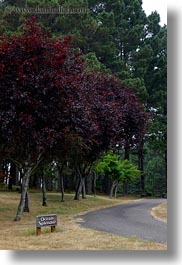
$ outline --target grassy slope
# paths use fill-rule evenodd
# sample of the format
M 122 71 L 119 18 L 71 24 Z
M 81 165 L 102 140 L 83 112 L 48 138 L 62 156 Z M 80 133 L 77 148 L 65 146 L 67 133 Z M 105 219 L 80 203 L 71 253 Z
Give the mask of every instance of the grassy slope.
M 78 224 L 75 223 L 74 215 L 84 212 L 127 202 L 137 198 L 124 198 L 111 200 L 106 197 L 97 196 L 96 198 L 89 196 L 86 200 L 74 201 L 73 199 L 73 195 L 67 193 L 64 204 L 60 202 L 60 195 L 57 193 L 48 193 L 48 207 L 41 207 L 41 193 L 35 192 L 30 193 L 31 205 L 30 203 L 31 213 L 24 213 L 21 222 L 14 222 L 13 219 L 14 219 L 19 201 L 20 194 L 14 192 L 0 191 L 0 249 L 32 250 L 111 250 L 166 250 L 168 246 L 157 243 L 131 238 L 127 238 L 103 232 L 100 232 L 88 229 L 80 228 Z M 50 234 L 50 228 L 48 227 L 43 228 L 40 236 L 35 236 L 35 219 L 36 215 L 47 214 L 51 214 L 53 213 L 58 215 L 58 225 L 56 228 L 56 232 Z

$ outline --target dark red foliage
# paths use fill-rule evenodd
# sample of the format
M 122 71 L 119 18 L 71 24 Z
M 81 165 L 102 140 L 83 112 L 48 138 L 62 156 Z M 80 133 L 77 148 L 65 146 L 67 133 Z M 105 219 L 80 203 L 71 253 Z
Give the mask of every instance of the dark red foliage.
M 47 154 L 53 149 L 58 151 L 62 150 L 62 154 L 77 156 L 84 160 L 94 161 L 99 153 L 109 148 L 117 143 L 124 144 L 127 140 L 131 145 L 135 143 L 144 132 L 147 118 L 141 103 L 134 94 L 127 89 L 121 86 L 120 82 L 114 77 L 107 74 L 96 72 L 87 73 L 85 70 L 85 63 L 80 55 L 80 52 L 72 50 L 69 46 L 70 39 L 66 38 L 62 41 L 58 39 L 51 39 L 48 35 L 44 33 L 41 27 L 36 24 L 34 19 L 25 21 L 25 28 L 23 34 L 0 38 L 0 121 L 1 125 L 0 132 L 0 137 L 1 151 L 3 151 L 5 156 L 21 161 L 34 161 L 42 154 Z
M 77 140 L 78 147 L 80 152 L 78 154 L 79 160 L 94 161 L 102 151 L 107 150 L 117 144 L 124 145 L 129 142 L 130 146 L 136 144 L 144 134 L 148 117 L 141 103 L 135 95 L 129 90 L 121 85 L 119 80 L 114 77 L 104 73 L 94 72 L 85 73 L 72 82 L 70 89 L 67 89 L 67 105 L 69 108 L 69 114 L 71 121 L 71 130 L 77 135 L 81 136 L 82 141 L 81 142 Z M 76 152 L 74 148 L 74 160 L 75 158 Z
M 0 38 L 0 125 L 1 123 L 0 134 L 1 151 L 5 156 L 24 161 L 28 159 L 32 161 L 37 159 L 40 154 L 49 151 L 56 141 L 61 140 L 63 136 L 63 129 L 69 125 L 69 121 L 65 106 L 65 89 L 72 81 L 76 79 L 78 74 L 77 67 L 74 63 L 74 60 L 82 62 L 78 53 L 72 51 L 69 47 L 69 37 L 62 41 L 57 39 L 53 40 L 43 33 L 42 28 L 36 24 L 34 19 L 25 21 L 25 29 L 23 34 Z M 65 80 L 69 84 L 65 85 Z

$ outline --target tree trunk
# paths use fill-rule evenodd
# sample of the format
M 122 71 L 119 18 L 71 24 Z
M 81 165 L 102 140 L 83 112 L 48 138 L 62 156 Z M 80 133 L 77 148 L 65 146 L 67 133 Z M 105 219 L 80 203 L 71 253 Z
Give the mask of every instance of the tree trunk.
M 61 202 L 64 202 L 64 179 L 61 173 L 61 194 L 62 192 L 61 197 Z
M 130 150 L 130 145 L 128 141 L 126 141 L 124 149 L 125 149 L 124 158 L 124 160 L 128 160 L 129 162 Z M 123 192 L 124 194 L 128 194 L 128 183 L 126 180 L 123 184 Z
M 124 148 L 125 152 L 124 154 L 124 158 L 125 160 L 129 160 L 130 151 L 130 147 L 129 144 L 126 144 Z
M 74 200 L 79 200 L 80 194 L 82 190 L 82 182 L 81 177 L 79 180 L 75 194 Z
M 143 151 L 143 147 L 144 143 L 143 142 L 143 138 L 142 140 L 139 147 L 138 156 L 138 168 L 141 172 L 141 191 L 143 195 L 145 191 L 145 182 L 144 167 L 144 160 Z
M 21 220 L 21 217 L 25 207 L 26 198 L 28 194 L 27 195 L 28 190 L 30 177 L 32 169 L 31 167 L 28 167 L 24 169 L 24 173 L 22 179 L 22 185 L 21 196 L 17 212 L 16 216 L 14 220 L 15 221 L 17 221 Z
M 57 165 L 59 180 L 60 178 L 61 192 L 61 202 L 64 202 L 64 179 L 62 173 L 64 166 L 64 162 L 61 167 L 58 165 Z
M 45 176 L 42 176 L 42 206 L 47 206 L 47 202 L 46 187 L 46 181 Z M 43 175 L 43 172 L 42 173 Z
M 118 183 L 115 188 L 115 199 L 117 196 L 118 185 Z
M 94 197 L 96 197 L 96 187 L 97 173 L 95 172 L 93 172 L 93 189 Z
M 85 182 L 85 178 L 82 177 L 82 199 L 86 199 L 86 193 Z
M 79 177 L 79 181 L 76 191 L 74 200 L 79 200 L 80 193 L 82 192 L 82 199 L 86 199 L 86 194 L 85 181 L 87 176 L 89 176 L 92 166 L 92 164 L 89 165 L 85 163 L 84 165 L 84 163 L 81 165 L 75 166 L 77 176 Z
M 76 190 L 74 200 L 79 200 L 80 196 L 81 191 L 82 193 L 82 199 L 84 195 L 83 193 L 84 191 L 83 192 L 84 186 L 83 188 L 82 172 L 80 164 L 79 166 L 75 166 L 76 173 L 78 178 L 79 178 L 79 180 Z
M 91 173 L 87 176 L 86 177 L 85 182 L 86 194 L 92 194 L 93 192 L 93 180 L 94 176 L 93 172 Z
M 25 198 L 25 203 L 24 210 L 22 211 L 26 212 L 30 212 L 30 201 L 28 189 L 27 190 Z
M 22 187 L 23 177 L 22 167 L 20 170 L 19 168 L 20 178 L 19 184 L 20 186 L 19 193 L 23 192 L 22 191 Z
M 16 180 L 16 167 L 12 162 L 11 164 L 10 171 L 10 175 L 8 187 L 9 190 L 12 190 L 13 184 L 15 184 Z
M 116 182 L 115 181 L 113 182 L 112 183 L 110 191 L 110 196 L 109 196 L 111 200 L 113 196 L 113 192 L 116 185 Z

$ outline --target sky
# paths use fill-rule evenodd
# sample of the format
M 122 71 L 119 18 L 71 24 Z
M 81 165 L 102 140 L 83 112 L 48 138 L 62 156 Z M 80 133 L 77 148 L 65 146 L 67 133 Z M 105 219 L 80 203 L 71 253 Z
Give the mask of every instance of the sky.
M 161 21 L 160 23 L 162 27 L 165 24 L 167 24 L 167 0 L 142 0 L 143 2 L 143 9 L 144 9 L 147 16 L 151 14 L 151 12 L 156 10 L 159 13 Z

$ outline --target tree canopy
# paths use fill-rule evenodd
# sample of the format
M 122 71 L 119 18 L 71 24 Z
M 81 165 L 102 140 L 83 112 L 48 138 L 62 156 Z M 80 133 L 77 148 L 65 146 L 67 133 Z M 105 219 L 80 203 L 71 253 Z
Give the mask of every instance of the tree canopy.
M 0 118 L 1 124 L 1 136 L 2 144 L 1 149 L 2 157 L 11 159 L 22 171 L 24 175 L 24 192 L 22 192 L 21 210 L 18 210 L 17 220 L 21 214 L 23 208 L 22 203 L 25 199 L 28 187 L 29 179 L 32 172 L 42 160 L 53 154 L 58 150 L 57 155 L 62 149 L 68 155 L 70 160 L 72 152 L 73 159 L 78 163 L 87 163 L 91 164 L 96 160 L 100 153 L 107 150 L 118 142 L 123 145 L 127 138 L 131 145 L 140 137 L 144 134 L 147 120 L 147 116 L 139 99 L 116 78 L 107 73 L 101 73 L 94 70 L 87 72 L 85 62 L 79 51 L 70 47 L 71 38 L 65 38 L 62 40 L 49 37 L 35 21 L 34 17 L 30 20 L 26 20 L 23 33 L 17 35 L 3 36 L 0 41 L 1 75 L 1 114 Z M 69 145 L 64 144 L 69 141 Z

